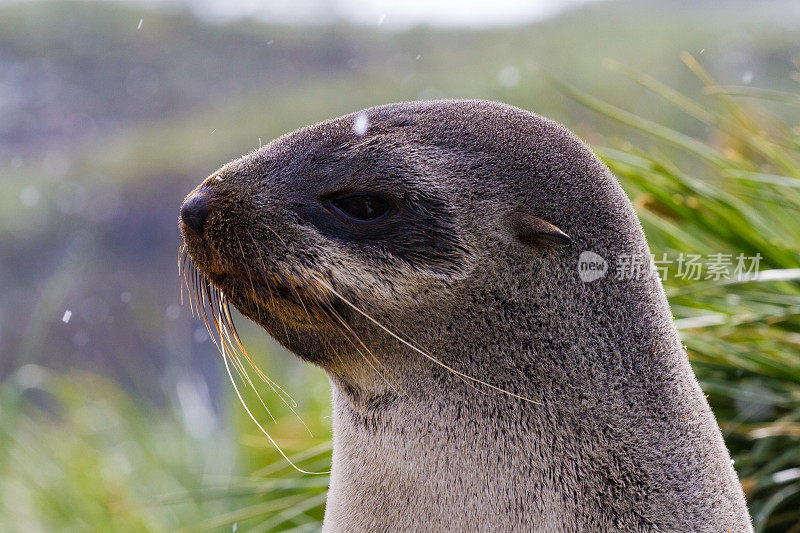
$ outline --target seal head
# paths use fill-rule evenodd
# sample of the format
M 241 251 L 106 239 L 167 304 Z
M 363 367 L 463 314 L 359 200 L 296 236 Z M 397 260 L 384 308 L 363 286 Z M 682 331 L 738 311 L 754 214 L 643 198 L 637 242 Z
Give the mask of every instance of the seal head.
M 630 202 L 610 172 L 578 139 L 554 122 L 508 105 L 479 101 L 435 101 L 386 105 L 293 132 L 227 165 L 206 179 L 183 203 L 180 226 L 189 256 L 212 287 L 205 295 L 222 295 L 297 355 L 324 368 L 332 384 L 334 432 L 332 475 L 324 528 L 331 531 L 419 530 L 580 531 L 746 531 L 751 528 L 742 491 L 720 432 L 683 351 L 659 277 L 649 269 L 648 245 Z M 632 277 L 580 276 L 579 260 L 587 254 L 599 261 L 627 260 L 645 267 Z
M 550 121 L 529 122 L 529 114 L 501 103 L 440 101 L 387 105 L 343 117 L 292 133 L 219 169 L 185 199 L 181 212 L 180 228 L 190 254 L 204 275 L 242 312 L 303 358 L 324 366 L 335 358 L 354 359 L 353 339 L 341 330 L 355 319 L 353 310 L 331 294 L 330 287 L 368 313 L 389 321 L 428 317 L 431 309 L 441 306 L 455 290 L 463 296 L 476 262 L 486 265 L 523 244 L 531 262 L 535 255 L 560 253 L 552 249 L 571 240 L 563 228 L 572 226 L 568 213 L 559 210 L 559 203 L 547 199 L 563 194 L 566 186 L 548 170 L 558 163 L 568 172 L 568 161 L 554 162 L 552 154 L 541 154 L 541 169 L 529 168 L 528 181 L 505 186 L 503 177 L 523 163 L 509 156 L 509 144 L 524 134 L 556 139 L 565 132 Z M 355 133 L 354 124 L 366 117 L 367 131 Z M 496 132 L 491 142 L 486 142 L 485 130 Z M 532 156 L 521 147 L 520 159 Z

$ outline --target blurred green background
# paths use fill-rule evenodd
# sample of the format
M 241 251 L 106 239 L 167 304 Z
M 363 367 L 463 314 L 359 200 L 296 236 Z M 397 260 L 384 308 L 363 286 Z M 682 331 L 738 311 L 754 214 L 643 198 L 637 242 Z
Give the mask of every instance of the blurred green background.
M 800 6 L 791 1 L 610 1 L 570 6 L 538 20 L 490 27 L 391 26 L 391 18 L 357 24 L 341 18 L 278 24 L 259 18 L 218 18 L 170 3 L 0 2 L 0 531 L 317 530 L 322 516 L 327 477 L 302 475 L 289 468 L 240 407 L 218 354 L 200 322 L 181 303 L 177 269 L 177 210 L 184 195 L 221 164 L 300 126 L 385 102 L 443 97 L 496 99 L 551 117 L 580 134 L 614 170 L 636 206 L 655 254 L 761 253 L 762 280 L 745 283 L 667 278 L 664 283 L 696 373 L 717 415 L 760 531 L 800 531 L 800 90 Z M 261 367 L 294 397 L 312 436 L 273 393 L 261 392 L 277 423 L 262 410 L 253 410 L 282 447 L 306 470 L 328 470 L 330 450 L 329 387 L 322 371 L 303 365 L 239 316 L 243 342 Z

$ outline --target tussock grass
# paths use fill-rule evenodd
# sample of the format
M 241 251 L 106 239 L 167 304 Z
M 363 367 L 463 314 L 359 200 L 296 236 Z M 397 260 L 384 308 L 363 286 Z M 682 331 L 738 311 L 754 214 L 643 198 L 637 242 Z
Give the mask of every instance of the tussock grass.
M 676 258 L 681 254 L 743 254 L 749 257 L 760 253 L 760 280 L 682 280 L 670 264 L 664 284 L 693 367 L 719 421 L 743 484 L 757 531 L 800 531 L 800 128 L 784 122 L 781 117 L 795 114 L 800 103 L 798 95 L 750 87 L 719 86 L 693 56 L 685 54 L 682 59 L 704 86 L 700 99 L 690 98 L 645 75 L 610 62 L 607 66 L 661 98 L 663 103 L 701 123 L 709 133 L 698 139 L 610 104 L 558 80 L 552 80 L 567 95 L 607 119 L 628 126 L 635 140 L 611 139 L 596 151 L 619 178 L 636 206 L 654 255 Z M 785 107 L 766 107 L 774 101 Z
M 695 94 L 685 95 L 649 76 L 611 62 L 606 66 L 659 98 L 680 124 L 695 122 L 695 133 L 633 113 L 555 79 L 560 90 L 608 121 L 609 130 L 595 126 L 600 145 L 596 150 L 620 179 L 635 204 L 655 255 L 761 254 L 761 280 L 680 280 L 673 264 L 663 282 L 695 370 L 717 416 L 745 488 L 757 531 L 800 531 L 800 181 L 800 129 L 786 118 L 800 115 L 800 97 L 792 93 L 717 84 L 692 56 L 683 59 L 701 82 Z M 155 408 L 95 375 L 41 375 L 33 381 L 30 366 L 25 376 L 14 375 L 0 385 L 0 530 L 126 531 L 221 530 L 316 530 L 321 523 L 327 476 L 301 476 L 270 449 L 236 405 L 231 409 L 241 419 L 235 430 L 225 425 L 202 439 L 193 434 L 176 404 Z M 155 148 L 176 143 L 198 159 L 198 169 L 213 168 L 210 143 L 228 127 L 231 141 L 217 151 L 233 152 L 239 146 L 305 121 L 286 114 L 273 114 L 275 132 L 250 127 L 237 136 L 233 133 L 243 112 L 224 124 L 217 120 L 189 120 L 148 144 L 144 134 L 128 148 L 138 162 L 151 158 L 157 171 L 168 170 Z M 313 439 L 287 417 L 274 426 L 294 461 L 313 471 L 327 470 L 331 462 L 325 427 L 316 427 Z M 329 113 L 319 107 L 304 107 L 305 117 Z M 304 419 L 321 418 L 323 409 L 315 405 L 313 415 L 303 411 Z M 112 160 L 107 173 L 119 177 L 125 175 Z M 623 138 L 609 133 L 622 125 L 631 135 Z M 310 88 L 307 100 L 329 103 Z M 135 168 L 129 175 L 158 175 Z M 86 161 L 85 168 L 96 168 L 100 163 Z M 347 110 L 361 106 L 348 100 Z

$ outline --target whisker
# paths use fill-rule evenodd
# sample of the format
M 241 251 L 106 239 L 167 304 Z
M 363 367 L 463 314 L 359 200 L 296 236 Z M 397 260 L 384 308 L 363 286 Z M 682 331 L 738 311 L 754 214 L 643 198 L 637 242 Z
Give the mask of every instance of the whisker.
M 192 316 L 196 316 L 195 305 L 195 301 L 196 285 L 190 281 L 190 272 L 196 272 L 197 268 L 192 259 L 187 255 L 184 264 L 184 283 L 187 289 L 188 295 L 188 299 Z
M 295 299 L 300 303 L 307 316 L 309 321 L 313 323 L 313 320 L 310 313 L 307 308 L 301 296 L 297 293 L 292 284 L 290 284 L 282 274 L 276 269 L 274 264 L 270 263 L 273 268 L 273 272 L 280 278 L 283 285 L 287 287 L 290 291 Z
M 383 368 L 385 372 L 403 395 L 409 397 L 406 392 L 388 369 L 365 344 L 357 333 L 346 322 L 344 318 L 328 304 L 328 311 L 333 314 L 329 315 L 326 311 L 327 316 L 335 318 L 345 329 L 345 333 L 349 333 L 358 342 L 377 364 Z M 383 373 L 373 365 L 346 334 L 344 336 L 353 347 L 370 366 L 381 378 L 388 386 L 398 392 Z
M 256 388 L 238 355 L 243 355 L 249 364 L 298 419 L 313 437 L 311 430 L 296 411 L 297 403 L 288 393 L 273 380 L 264 374 L 249 355 L 242 342 L 234 323 L 227 298 L 216 286 L 212 286 L 197 270 L 196 273 L 201 289 L 197 307 L 201 310 L 200 314 L 214 343 L 223 355 L 223 359 L 230 359 L 243 380 L 250 384 L 259 400 L 271 418 L 275 421 L 274 417 Z M 216 335 L 210 329 L 213 322 Z M 248 277 L 252 283 L 252 277 L 248 269 Z M 207 309 L 210 310 L 211 320 L 209 318 Z
M 305 293 L 314 300 L 318 309 L 325 315 L 331 318 L 326 311 L 325 306 L 325 301 L 319 297 L 318 293 L 319 291 L 312 286 L 298 271 L 293 265 L 289 265 L 295 278 L 302 284 Z M 333 356 L 332 361 L 335 370 L 337 369 L 338 363 L 342 363 L 341 357 L 328 339 L 320 334 L 317 334 L 318 338 L 322 341 L 325 346 L 327 353 Z
M 266 266 L 264 263 L 264 259 L 258 247 L 254 238 L 248 229 L 246 230 L 249 237 L 259 257 L 260 262 L 257 266 L 262 276 L 265 276 L 265 272 Z M 275 308 L 274 296 L 270 287 L 268 283 L 267 286 L 270 306 L 273 312 Z M 288 339 L 289 336 L 285 321 L 281 321 L 281 324 L 284 330 L 285 335 Z
M 296 470 L 301 473 L 316 475 L 330 474 L 330 471 L 320 472 L 312 472 L 301 469 L 286 455 L 274 439 L 269 434 L 258 421 L 246 405 L 240 392 L 236 385 L 224 352 L 223 353 L 223 360 L 231 382 L 238 397 L 242 405 L 252 420 L 286 461 Z
M 243 354 L 251 367 L 260 375 L 270 388 L 290 410 L 312 436 L 313 433 L 296 410 L 297 402 L 282 388 L 273 380 L 261 371 L 251 358 L 238 338 L 238 334 L 230 332 L 229 325 L 233 324 L 228 305 L 223 293 L 224 307 L 228 318 L 223 325 L 223 330 L 225 334 L 232 353 L 229 357 L 235 357 L 241 367 L 245 378 L 272 419 L 276 422 L 270 411 L 249 376 L 243 364 L 239 358 L 239 354 Z M 233 346 L 232 337 L 236 338 L 236 342 L 238 346 L 238 350 Z
M 259 369 L 253 360 L 249 356 L 242 343 L 238 342 L 240 349 L 256 372 L 261 377 L 263 381 L 267 382 L 280 397 L 282 393 L 287 398 L 283 400 L 289 407 L 297 407 L 297 402 L 286 391 Z M 267 275 L 262 271 L 262 276 Z M 259 270 L 262 270 L 259 265 Z
M 232 354 L 228 354 L 227 357 L 233 360 L 237 366 L 240 373 L 253 390 L 256 396 L 273 422 L 277 424 L 277 421 L 257 390 L 250 377 L 244 365 L 237 355 L 234 353 Z M 223 358 L 226 357 L 223 350 Z
M 285 460 L 297 471 L 306 474 L 328 474 L 329 472 L 312 472 L 301 469 L 291 460 L 259 422 L 248 407 L 234 378 L 231 369 L 231 362 L 243 381 L 251 387 L 259 401 L 273 422 L 277 422 L 275 417 L 258 391 L 239 357 L 240 353 L 244 355 L 250 365 L 290 409 L 311 435 L 311 430 L 295 410 L 297 403 L 286 391 L 260 370 L 244 348 L 230 312 L 229 303 L 225 295 L 205 278 L 183 246 L 180 251 L 178 266 L 181 283 L 181 300 L 183 304 L 183 288 L 187 289 L 191 313 L 201 319 L 212 341 L 220 352 L 228 375 L 240 402 L 251 419 Z M 311 320 L 311 315 L 300 296 L 280 273 L 274 270 L 301 304 Z M 252 277 L 248 269 L 248 276 L 253 292 Z
M 399 336 L 340 294 L 327 283 L 311 272 L 311 276 L 328 289 L 332 293 L 339 298 L 346 304 L 381 329 L 400 342 L 436 364 L 458 376 L 480 384 L 521 400 L 538 405 L 542 405 L 541 403 L 490 384 L 461 372 L 447 365 Z
M 184 250 L 185 252 L 185 244 L 180 244 L 178 252 L 178 259 L 177 264 L 180 283 L 180 297 L 181 305 L 185 304 L 184 303 L 183 292 L 184 292 L 183 279 L 183 273 L 182 264 L 185 259 Z
M 247 275 L 248 281 L 250 282 L 252 298 L 254 301 L 257 297 L 256 293 L 255 286 L 253 282 L 253 278 L 250 272 L 250 268 L 249 267 L 246 260 L 244 260 L 243 263 L 245 267 Z M 234 232 L 234 236 L 236 237 L 243 259 L 247 257 L 238 234 Z M 260 309 L 256 305 L 257 315 L 260 320 Z
M 332 307 L 328 306 L 328 311 L 332 312 L 336 320 L 334 324 L 338 321 L 345 329 L 344 336 L 353 347 L 365 361 L 391 388 L 395 388 L 388 381 L 384 373 L 377 369 L 358 348 L 349 337 L 348 333 L 367 351 L 376 363 L 384 369 L 403 394 L 407 396 L 407 394 L 388 370 L 385 366 L 363 342 L 358 335 Z M 305 276 L 300 275 L 296 268 L 290 265 L 293 271 L 294 276 L 302 283 L 308 294 L 313 295 L 315 291 L 311 287 L 305 280 Z M 270 261 L 271 270 L 277 273 L 285 285 L 291 287 L 277 269 L 275 265 Z M 270 227 L 267 228 L 286 248 L 286 244 L 282 237 Z M 332 319 L 331 314 L 328 313 L 323 305 L 316 306 L 327 316 Z M 316 298 L 318 304 L 324 303 L 322 299 Z M 302 300 L 300 301 L 308 315 L 308 312 Z M 330 346 L 330 344 L 325 340 L 325 345 Z M 335 354 L 335 350 L 331 351 Z

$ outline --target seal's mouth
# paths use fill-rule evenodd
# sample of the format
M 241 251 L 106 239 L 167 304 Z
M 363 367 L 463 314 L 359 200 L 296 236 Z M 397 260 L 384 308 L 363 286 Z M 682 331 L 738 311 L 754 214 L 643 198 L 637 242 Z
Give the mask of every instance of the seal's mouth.
M 303 283 L 292 284 L 288 281 L 265 280 L 259 277 L 237 274 L 210 275 L 212 283 L 218 287 L 233 302 L 249 302 L 263 309 L 272 310 L 280 306 L 290 306 L 300 308 L 311 308 L 318 300 L 318 295 L 312 295 Z
M 276 322 L 316 329 L 327 329 L 330 325 L 331 311 L 334 304 L 331 293 L 309 276 L 303 276 L 293 265 L 280 269 L 282 263 L 270 258 L 263 257 L 259 251 L 243 246 L 234 257 L 228 257 L 229 253 L 223 253 L 205 239 L 188 232 L 184 232 L 184 241 L 180 253 L 184 279 L 183 284 L 199 308 L 217 299 L 226 304 L 230 302 L 244 315 L 270 331 Z

